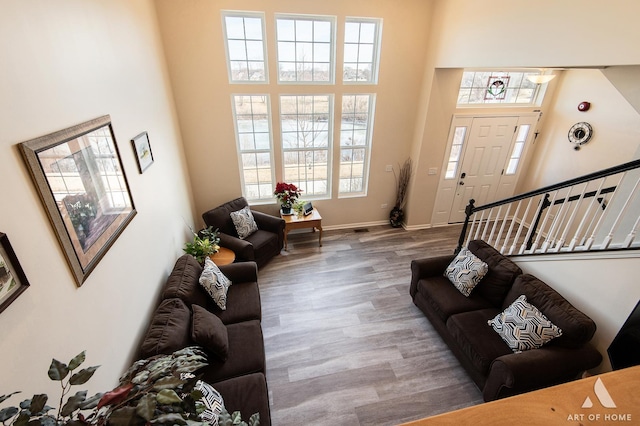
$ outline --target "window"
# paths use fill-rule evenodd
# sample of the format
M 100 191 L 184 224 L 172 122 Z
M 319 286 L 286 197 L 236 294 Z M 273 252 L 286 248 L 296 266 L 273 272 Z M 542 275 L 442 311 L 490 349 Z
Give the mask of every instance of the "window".
M 520 71 L 484 71 L 465 71 L 462 78 L 457 102 L 459 106 L 482 105 L 491 104 L 492 106 L 499 105 L 535 105 L 541 103 L 544 90 L 539 90 L 543 86 L 547 84 L 536 84 L 529 80 L 526 76 L 542 75 L 540 70 Z
M 340 160 L 339 195 L 353 194 L 366 194 L 371 142 L 373 114 L 375 103 L 375 96 L 371 94 L 347 94 L 342 97 L 342 111 L 340 129 Z
M 334 83 L 334 18 L 328 17 L 312 17 L 279 15 L 276 20 L 276 32 L 278 63 L 278 82 Z
M 377 74 L 379 59 L 379 45 L 381 25 L 381 20 L 377 19 L 347 18 L 345 26 L 343 75 L 343 82 L 377 83 Z
M 463 126 L 457 127 L 455 128 L 451 150 L 448 162 L 447 169 L 445 173 L 445 179 L 455 179 L 462 151 L 463 146 L 465 139 L 467 127 Z
M 520 159 L 524 150 L 525 142 L 529 133 L 530 125 L 526 124 L 519 126 L 518 132 L 516 138 L 515 144 L 509 160 L 508 165 L 505 172 L 506 175 L 512 175 L 516 173 L 519 162 Z
M 266 60 L 264 26 L 264 19 L 263 14 L 257 13 L 235 12 L 223 12 L 223 26 L 225 33 L 228 71 L 230 82 L 235 83 L 240 82 L 244 83 L 253 82 L 263 83 L 268 82 Z
M 329 195 L 330 169 L 330 153 L 332 129 L 332 107 L 333 99 L 332 95 L 284 95 L 280 97 L 281 134 L 283 155 L 284 181 L 293 183 L 304 191 L 305 196 L 311 197 L 316 196 Z
M 243 195 L 250 201 L 273 199 L 274 176 L 273 169 L 271 135 L 270 126 L 271 120 L 269 95 L 233 95 L 233 109 L 241 173 L 243 188 Z

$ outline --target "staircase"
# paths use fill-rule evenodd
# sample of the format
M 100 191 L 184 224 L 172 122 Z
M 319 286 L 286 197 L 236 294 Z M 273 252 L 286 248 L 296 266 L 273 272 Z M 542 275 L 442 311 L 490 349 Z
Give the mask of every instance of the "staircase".
M 466 216 L 456 252 L 473 239 L 482 239 L 504 254 L 509 256 L 522 255 L 632 249 L 640 247 L 640 239 L 637 235 L 640 224 L 640 159 L 630 162 L 482 206 L 476 206 L 472 198 L 466 208 Z

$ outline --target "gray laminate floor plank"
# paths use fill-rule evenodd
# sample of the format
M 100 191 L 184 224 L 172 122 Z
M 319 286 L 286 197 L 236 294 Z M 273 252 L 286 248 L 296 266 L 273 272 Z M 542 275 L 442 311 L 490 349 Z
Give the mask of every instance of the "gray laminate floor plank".
M 393 425 L 480 403 L 482 399 L 480 392 L 422 313 L 412 302 L 408 292 L 411 274 L 410 263 L 412 259 L 451 254 L 457 243 L 460 226 L 411 231 L 376 225 L 358 233 L 353 230 L 324 231 L 322 248 L 318 246 L 317 234 L 306 232 L 289 234 L 289 249 L 263 267 L 259 273 L 263 312 L 263 327 L 272 418 L 274 426 L 323 425 Z

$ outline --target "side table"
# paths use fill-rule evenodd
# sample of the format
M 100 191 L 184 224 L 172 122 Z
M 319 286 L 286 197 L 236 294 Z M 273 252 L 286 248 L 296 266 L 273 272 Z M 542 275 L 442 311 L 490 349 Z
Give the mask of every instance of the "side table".
M 288 251 L 288 234 L 292 229 L 311 228 L 313 233 L 317 229 L 319 232 L 319 246 L 322 247 L 322 229 L 321 222 L 322 218 L 318 210 L 315 207 L 311 214 L 307 215 L 299 215 L 295 213 L 291 215 L 283 215 L 281 212 L 281 218 L 285 221 L 284 238 L 284 249 Z
M 233 263 L 235 260 L 235 253 L 229 249 L 224 247 L 220 247 L 219 251 L 209 256 L 212 261 L 218 266 L 221 266 Z

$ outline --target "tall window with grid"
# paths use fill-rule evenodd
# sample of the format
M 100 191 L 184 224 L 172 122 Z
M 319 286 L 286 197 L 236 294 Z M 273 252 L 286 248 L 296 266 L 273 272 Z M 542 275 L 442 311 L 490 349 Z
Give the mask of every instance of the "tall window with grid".
M 281 138 L 283 155 L 284 180 L 297 186 L 303 190 L 305 195 L 312 196 L 325 196 L 330 194 L 331 151 L 333 127 L 333 96 L 328 94 L 322 95 L 280 95 Z
M 342 98 L 342 111 L 340 127 L 340 160 L 339 195 L 361 195 L 366 194 L 372 132 L 375 101 L 375 94 L 345 94 Z
M 260 13 L 222 11 L 224 32 L 225 31 L 228 72 L 230 83 L 264 83 L 268 81 L 266 61 L 264 21 L 264 15 Z
M 293 82 L 318 83 L 330 84 L 334 82 L 334 37 L 335 19 L 331 17 L 315 16 L 311 17 L 284 15 L 277 15 L 276 20 L 276 31 L 278 66 L 278 79 L 279 83 Z
M 268 95 L 233 95 L 233 108 L 237 143 L 240 164 L 242 184 L 244 189 L 243 194 L 250 201 L 268 200 L 273 198 L 274 173 L 272 153 L 271 120 L 270 104 Z
M 343 81 L 346 83 L 377 83 L 378 76 L 379 50 L 380 45 L 381 23 L 381 19 L 347 18 L 345 25 L 344 54 L 343 69 Z

